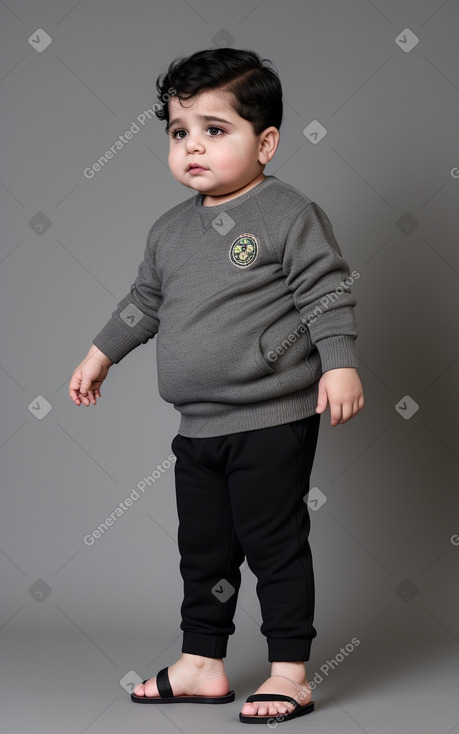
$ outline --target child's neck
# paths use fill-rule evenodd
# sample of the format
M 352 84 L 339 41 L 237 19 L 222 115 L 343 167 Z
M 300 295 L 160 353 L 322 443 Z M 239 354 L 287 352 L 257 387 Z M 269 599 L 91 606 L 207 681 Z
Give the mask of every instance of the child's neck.
M 253 180 L 242 188 L 230 193 L 219 196 L 205 195 L 202 200 L 202 205 L 209 207 L 224 203 L 238 197 L 244 193 L 245 193 L 260 183 L 266 178 L 266 174 L 262 173 Z

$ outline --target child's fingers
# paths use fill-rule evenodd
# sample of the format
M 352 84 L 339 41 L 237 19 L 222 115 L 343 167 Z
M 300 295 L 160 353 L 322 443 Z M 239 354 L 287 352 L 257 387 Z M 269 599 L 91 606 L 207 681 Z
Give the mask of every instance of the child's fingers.
M 99 388 L 98 388 L 91 390 L 88 392 L 88 396 L 93 403 L 96 404 L 97 399 L 101 398 L 101 394 Z
M 76 389 L 69 389 L 69 394 L 72 400 L 72 401 L 77 402 L 79 399 L 78 390 Z
M 101 370 L 97 371 L 86 371 L 78 368 L 72 376 L 69 385 L 69 394 L 71 398 L 76 405 L 83 405 L 88 406 L 92 404 L 96 405 L 97 399 L 101 397 L 100 389 L 101 379 L 99 379 Z
M 92 404 L 96 404 L 96 400 L 95 391 L 91 389 L 88 389 L 85 393 L 86 402 L 83 404 L 88 405 L 92 403 Z
M 78 404 L 80 400 L 80 396 L 81 374 L 77 374 L 73 375 L 70 381 L 69 386 L 69 394 L 72 400 Z
M 345 403 L 342 407 L 342 417 L 340 422 L 343 423 L 347 422 L 349 419 L 353 417 L 354 413 L 354 407 L 352 403 Z
M 316 413 L 320 413 L 324 412 L 327 406 L 328 400 L 327 392 L 321 379 L 318 388 L 318 398 L 316 408 Z
M 337 403 L 330 402 L 330 412 L 331 422 L 330 420 L 332 426 L 336 425 L 342 422 L 342 408 L 341 404 Z
M 363 407 L 363 396 L 356 400 L 351 404 L 350 403 L 348 411 L 343 410 L 343 423 L 352 418 L 356 416 Z
M 341 418 L 339 423 L 343 424 L 349 420 L 357 415 L 359 411 L 363 406 L 363 396 L 361 399 L 357 400 L 352 403 L 346 403 L 342 405 L 341 414 Z

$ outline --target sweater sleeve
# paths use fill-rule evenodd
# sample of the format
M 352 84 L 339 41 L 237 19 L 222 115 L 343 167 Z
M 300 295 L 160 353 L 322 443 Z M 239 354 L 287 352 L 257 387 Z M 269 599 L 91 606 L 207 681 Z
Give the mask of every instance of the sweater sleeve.
M 347 264 L 342 255 L 334 235 L 332 226 L 325 212 L 315 202 L 310 202 L 297 216 L 288 232 L 282 258 L 282 265 L 286 278 L 287 287 L 292 291 L 294 303 L 300 313 L 300 319 L 308 328 L 312 340 L 320 354 L 323 372 L 337 368 L 358 366 L 355 348 L 355 340 L 357 336 L 357 328 L 353 307 L 357 303 L 350 291 L 349 286 L 353 281 Z
M 118 363 L 131 351 L 155 336 L 158 331 L 159 325 L 158 310 L 162 300 L 160 279 L 155 267 L 153 235 L 155 224 L 149 230 L 143 261 L 138 268 L 138 274 L 127 295 L 118 303 L 109 320 L 93 340 L 93 344 L 101 350 L 113 363 Z

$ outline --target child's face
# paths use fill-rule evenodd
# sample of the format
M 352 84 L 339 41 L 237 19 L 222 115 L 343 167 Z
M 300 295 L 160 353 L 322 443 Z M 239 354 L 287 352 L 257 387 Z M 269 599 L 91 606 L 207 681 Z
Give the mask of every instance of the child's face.
M 169 102 L 169 131 L 170 147 L 168 161 L 171 172 L 179 182 L 204 194 L 208 202 L 217 203 L 221 199 L 227 200 L 236 196 L 255 185 L 264 178 L 263 170 L 266 163 L 263 140 L 266 130 L 256 136 L 252 124 L 240 116 L 231 105 L 231 95 L 220 90 L 204 92 L 182 103 L 174 96 Z

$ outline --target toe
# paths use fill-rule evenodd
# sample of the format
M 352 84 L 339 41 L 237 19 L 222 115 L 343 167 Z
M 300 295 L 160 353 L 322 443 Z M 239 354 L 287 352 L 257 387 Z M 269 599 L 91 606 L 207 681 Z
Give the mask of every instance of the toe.
M 141 683 L 134 687 L 133 692 L 136 696 L 143 697 L 141 696 L 150 697 L 154 697 L 159 695 L 156 684 L 156 678 L 146 680 L 148 681 L 145 684 Z
M 144 687 L 145 690 L 144 695 L 147 697 L 158 697 L 159 693 L 156 684 L 156 676 L 155 678 L 149 679 L 146 683 Z
M 288 702 L 281 703 L 279 702 L 276 707 L 277 709 L 277 713 L 283 714 L 287 714 L 292 712 L 294 708 L 294 706 L 292 703 Z
M 268 715 L 269 711 L 268 702 L 250 702 L 244 704 L 241 712 L 243 715 L 254 716 L 263 716 Z
M 267 701 L 265 702 L 245 703 L 242 708 L 241 713 L 248 716 L 272 716 L 274 717 L 280 714 L 288 715 L 294 709 L 294 705 L 289 702 L 275 701 Z

